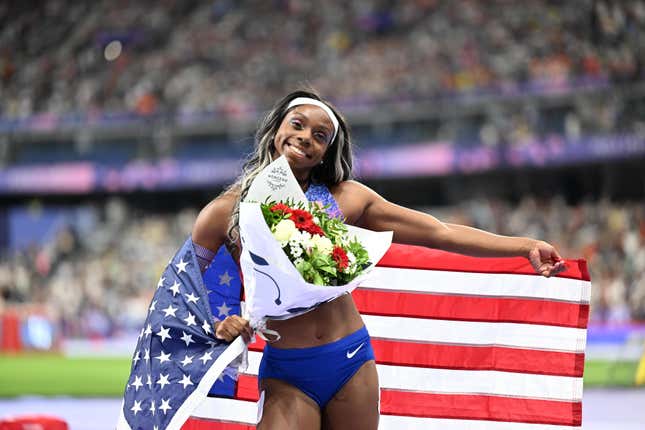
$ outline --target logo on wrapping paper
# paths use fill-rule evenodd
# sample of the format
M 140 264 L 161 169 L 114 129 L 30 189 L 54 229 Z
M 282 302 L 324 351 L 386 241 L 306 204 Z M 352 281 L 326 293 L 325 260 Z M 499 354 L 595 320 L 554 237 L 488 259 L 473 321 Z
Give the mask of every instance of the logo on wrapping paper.
M 285 168 L 280 166 L 275 166 L 277 167 L 272 168 L 267 176 L 267 183 L 270 188 L 274 191 L 284 188 L 286 186 L 288 179 L 288 173 Z

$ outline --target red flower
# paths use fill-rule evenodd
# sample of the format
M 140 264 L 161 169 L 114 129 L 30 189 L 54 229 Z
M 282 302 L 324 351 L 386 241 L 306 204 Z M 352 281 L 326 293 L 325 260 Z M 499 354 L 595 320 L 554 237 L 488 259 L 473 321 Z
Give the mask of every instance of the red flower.
M 292 209 L 288 206 L 282 203 L 277 203 L 270 207 L 270 211 L 275 212 L 276 212 L 280 211 L 286 214 L 292 212 Z
M 299 226 L 296 223 L 296 225 L 301 231 L 305 231 L 311 233 L 309 234 L 316 235 L 325 236 L 325 234 L 321 227 L 316 224 L 312 221 L 309 221 Z
M 311 213 L 305 210 L 298 209 L 294 209 L 290 211 L 291 215 L 290 219 L 294 222 L 296 226 L 299 230 L 303 230 L 304 226 L 309 223 L 312 223 L 313 217 Z
M 339 270 L 342 270 L 348 267 L 349 261 L 346 253 L 344 249 L 339 246 L 335 246 L 332 252 L 332 258 L 336 263 Z

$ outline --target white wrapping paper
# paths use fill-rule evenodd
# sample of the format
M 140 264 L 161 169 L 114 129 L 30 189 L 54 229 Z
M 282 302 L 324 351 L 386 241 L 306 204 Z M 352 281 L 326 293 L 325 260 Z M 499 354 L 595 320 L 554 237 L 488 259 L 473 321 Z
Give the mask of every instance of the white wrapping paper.
M 260 206 L 260 202 L 265 202 L 267 198 L 273 201 L 284 201 L 288 198 L 297 201 L 308 202 L 295 178 L 285 158 L 280 157 L 264 169 L 256 178 L 250 188 L 245 201 L 240 203 L 240 217 L 239 222 L 242 245 L 240 261 L 243 274 L 246 302 L 246 316 L 254 328 L 263 327 L 266 319 L 288 319 L 307 312 L 322 303 L 330 301 L 354 289 L 369 276 L 371 270 L 389 248 L 392 238 L 392 232 L 376 232 L 348 225 L 349 234 L 357 237 L 368 252 L 371 265 L 350 283 L 342 286 L 320 286 L 306 282 L 275 239 L 265 221 Z

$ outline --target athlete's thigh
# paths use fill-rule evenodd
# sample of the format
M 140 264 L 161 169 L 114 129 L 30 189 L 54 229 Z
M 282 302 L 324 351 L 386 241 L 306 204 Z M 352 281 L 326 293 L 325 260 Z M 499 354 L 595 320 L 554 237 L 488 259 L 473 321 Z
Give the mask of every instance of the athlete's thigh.
M 260 421 L 257 426 L 257 430 L 272 430 L 276 429 L 293 430 L 308 429 L 319 430 L 321 426 L 321 414 L 317 403 L 293 385 L 281 380 L 270 378 L 261 379 L 260 386 L 261 391 L 264 391 L 264 402 L 262 416 Z
M 371 360 L 363 364 L 359 370 L 327 404 L 323 412 L 323 430 L 377 430 L 379 418 L 379 385 L 375 362 Z

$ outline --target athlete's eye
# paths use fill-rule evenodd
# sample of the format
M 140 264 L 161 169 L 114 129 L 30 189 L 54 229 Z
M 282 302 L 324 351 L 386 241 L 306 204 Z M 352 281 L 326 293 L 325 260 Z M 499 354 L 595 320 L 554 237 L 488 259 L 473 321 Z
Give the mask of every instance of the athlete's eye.
M 329 141 L 329 139 L 327 133 L 322 132 L 319 132 L 315 133 L 315 135 L 318 140 L 324 143 L 328 143 Z
M 291 119 L 291 124 L 294 128 L 298 129 L 298 130 L 302 128 L 302 124 L 299 120 L 293 119 L 292 121 Z

